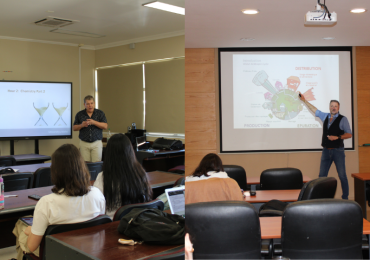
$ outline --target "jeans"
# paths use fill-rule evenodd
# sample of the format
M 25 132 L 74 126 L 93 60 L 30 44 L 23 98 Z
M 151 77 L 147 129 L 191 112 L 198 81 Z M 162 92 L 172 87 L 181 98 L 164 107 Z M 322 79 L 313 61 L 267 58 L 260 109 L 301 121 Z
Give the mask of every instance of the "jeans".
M 336 166 L 336 167 L 340 181 L 341 181 L 342 191 L 343 192 L 342 199 L 348 199 L 349 191 L 349 187 L 347 177 L 346 175 L 345 160 L 344 148 L 339 148 L 331 149 L 323 148 L 321 160 L 319 177 L 327 177 L 330 168 L 333 161 Z

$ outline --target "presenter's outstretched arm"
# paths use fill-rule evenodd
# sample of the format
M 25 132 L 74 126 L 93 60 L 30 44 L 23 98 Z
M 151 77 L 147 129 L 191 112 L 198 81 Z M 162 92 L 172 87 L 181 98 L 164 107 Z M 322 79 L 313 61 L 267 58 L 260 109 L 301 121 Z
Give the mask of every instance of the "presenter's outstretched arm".
M 315 114 L 317 110 L 317 108 L 307 101 L 302 93 L 298 92 L 302 95 L 299 97 L 301 101 L 303 101 L 308 108 Z

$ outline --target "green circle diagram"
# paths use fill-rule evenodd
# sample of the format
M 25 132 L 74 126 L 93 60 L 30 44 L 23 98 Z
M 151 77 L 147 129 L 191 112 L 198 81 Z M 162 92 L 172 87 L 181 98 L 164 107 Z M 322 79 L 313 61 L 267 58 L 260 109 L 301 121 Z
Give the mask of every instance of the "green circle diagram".
M 298 93 L 290 89 L 283 89 L 274 94 L 271 100 L 273 104 L 273 106 L 271 110 L 274 115 L 278 118 L 282 120 L 288 120 L 292 119 L 298 115 L 300 111 L 302 111 L 303 107 L 298 97 Z

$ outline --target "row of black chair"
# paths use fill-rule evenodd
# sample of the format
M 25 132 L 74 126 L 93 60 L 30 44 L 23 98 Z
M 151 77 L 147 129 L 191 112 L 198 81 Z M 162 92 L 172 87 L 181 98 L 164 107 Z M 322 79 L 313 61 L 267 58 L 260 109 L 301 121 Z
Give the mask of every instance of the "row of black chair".
M 265 190 L 280 190 L 297 189 L 301 189 L 303 185 L 303 177 L 302 173 L 299 169 L 286 167 L 288 168 L 274 168 L 265 170 L 261 173 L 260 178 L 260 184 L 258 189 Z M 250 188 L 247 184 L 247 178 L 245 170 L 243 167 L 236 165 L 224 165 L 224 171 L 227 173 L 229 177 L 234 179 L 239 185 L 241 189 L 246 190 Z
M 10 156 L 1 156 L 0 159 L 0 167 L 12 166 L 16 165 L 16 161 L 14 157 Z
M 282 219 L 281 244 L 283 256 L 293 259 L 362 259 L 362 231 L 363 227 L 362 210 L 356 202 L 336 199 L 322 199 L 318 200 L 300 201 L 289 204 L 284 211 Z M 186 204 L 186 223 L 194 248 L 194 259 L 261 259 L 261 233 L 258 213 L 252 205 L 246 202 L 232 201 L 218 202 Z
M 3 175 L 4 183 L 4 188 L 5 192 L 34 188 L 50 186 L 53 185 L 51 179 L 50 167 L 43 167 L 38 169 L 33 173 L 26 172 L 24 173 L 12 173 Z M 87 163 L 88 168 L 91 176 L 91 180 L 96 180 L 97 176 L 102 170 L 103 162 L 96 162 L 94 163 Z M 9 164 L 5 166 L 10 166 Z

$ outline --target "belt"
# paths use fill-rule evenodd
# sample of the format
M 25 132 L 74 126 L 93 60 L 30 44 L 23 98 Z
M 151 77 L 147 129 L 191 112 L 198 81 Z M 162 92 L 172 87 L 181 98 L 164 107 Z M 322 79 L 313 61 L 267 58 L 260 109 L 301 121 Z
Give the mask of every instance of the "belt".
M 94 142 L 99 141 L 101 140 L 97 140 L 91 141 L 81 140 L 81 141 L 89 143 L 93 143 Z

